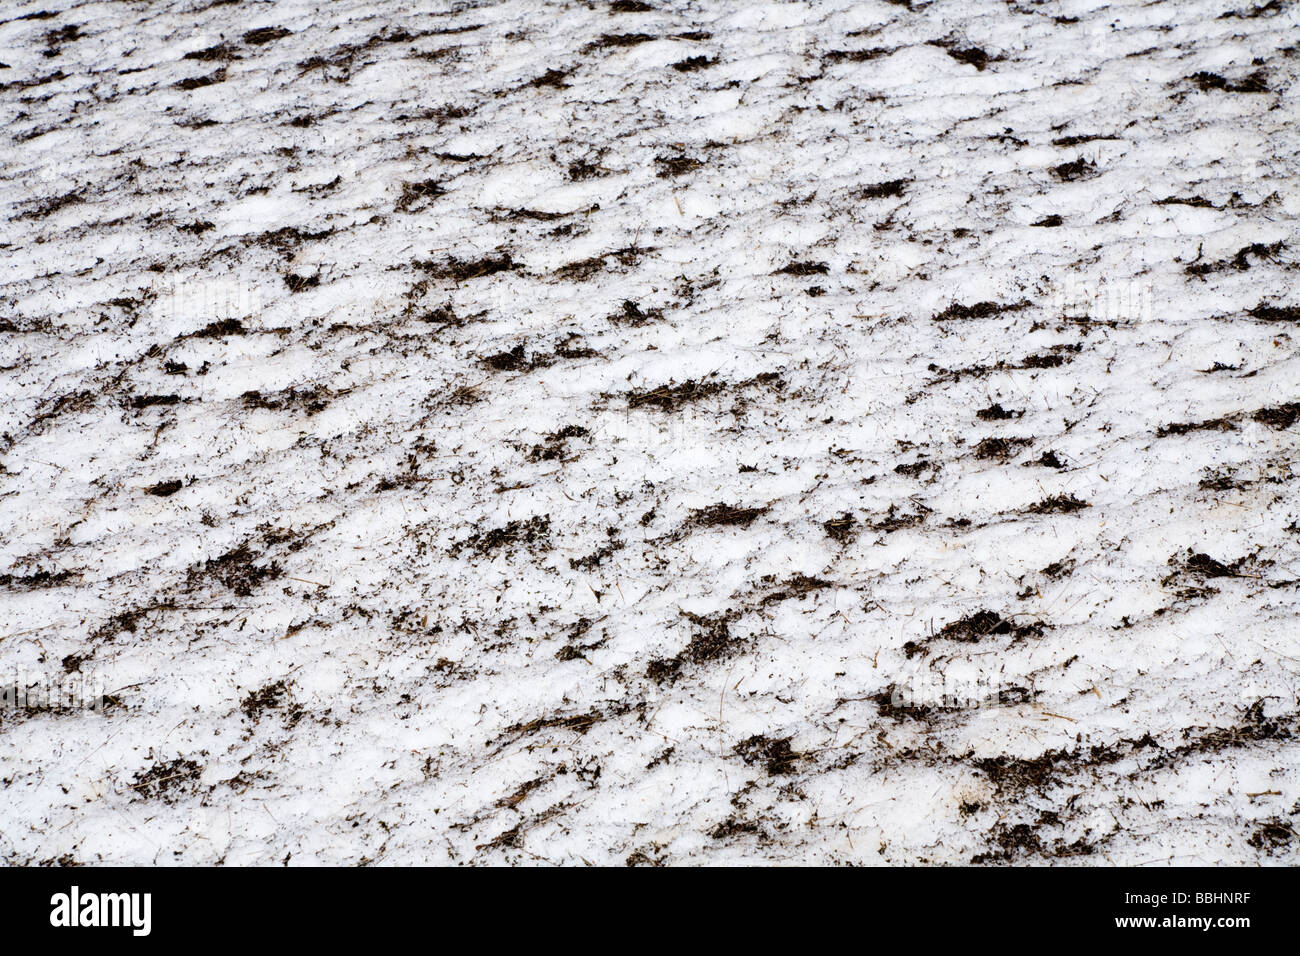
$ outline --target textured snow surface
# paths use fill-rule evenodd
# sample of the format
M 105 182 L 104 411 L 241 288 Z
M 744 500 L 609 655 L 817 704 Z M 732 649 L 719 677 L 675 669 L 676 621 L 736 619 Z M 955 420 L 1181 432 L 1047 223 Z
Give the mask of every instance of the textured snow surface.
M 0 204 L 0 658 L 7 683 L 102 686 L 108 707 L 7 705 L 0 714 L 0 851 L 7 862 L 248 863 L 1295 863 L 1300 845 L 1300 482 L 1298 17 L 1293 0 L 917 2 L 108 2 L 6 4 L 0 29 Z

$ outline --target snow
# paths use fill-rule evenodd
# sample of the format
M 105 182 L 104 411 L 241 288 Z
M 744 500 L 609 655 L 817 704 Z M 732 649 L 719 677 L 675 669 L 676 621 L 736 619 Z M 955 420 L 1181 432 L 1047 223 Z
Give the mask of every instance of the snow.
M 11 4 L 0 27 L 0 107 L 11 146 L 0 159 L 0 660 L 7 682 L 106 691 L 106 708 L 6 706 L 0 714 L 0 848 L 6 861 L 164 864 L 1295 863 L 1300 782 L 1297 282 L 1297 10 L 1290 1 L 1180 0 L 1176 3 L 809 2 L 196 3 Z

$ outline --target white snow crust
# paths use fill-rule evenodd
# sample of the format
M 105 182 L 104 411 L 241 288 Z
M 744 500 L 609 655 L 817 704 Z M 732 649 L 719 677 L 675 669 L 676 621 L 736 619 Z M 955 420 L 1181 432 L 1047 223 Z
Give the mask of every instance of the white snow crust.
M 0 664 L 8 684 L 78 686 L 108 697 L 0 710 L 0 854 L 9 863 L 281 864 L 1295 863 L 1300 841 L 1300 499 L 1298 10 L 1291 0 L 635 2 L 88 2 L 7 3 L 0 18 L 0 221 Z

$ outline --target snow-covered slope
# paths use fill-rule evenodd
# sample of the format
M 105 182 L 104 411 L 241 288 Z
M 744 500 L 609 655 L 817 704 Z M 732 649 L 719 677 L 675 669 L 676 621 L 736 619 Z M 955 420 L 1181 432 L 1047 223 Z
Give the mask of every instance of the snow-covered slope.
M 9 705 L 0 715 L 0 851 L 8 862 L 280 863 L 1296 862 L 1300 813 L 1300 504 L 1295 466 L 1300 424 L 1298 13 L 1292 0 L 1060 2 L 223 2 L 45 3 L 6 7 L 0 27 L 0 107 L 9 144 L 0 160 L 0 658 L 9 682 L 108 692 L 107 709 Z

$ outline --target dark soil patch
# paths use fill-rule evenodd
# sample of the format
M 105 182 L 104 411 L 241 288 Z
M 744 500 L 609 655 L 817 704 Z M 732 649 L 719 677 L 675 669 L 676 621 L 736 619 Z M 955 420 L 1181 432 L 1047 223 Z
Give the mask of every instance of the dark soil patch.
M 170 804 L 194 791 L 203 768 L 196 761 L 180 758 L 171 761 L 157 764 L 137 774 L 130 788 L 141 799 L 160 799 Z
M 858 190 L 856 194 L 860 199 L 867 200 L 901 197 L 909 184 L 908 180 L 899 179 L 868 185 Z
M 694 380 L 688 380 L 678 385 L 657 387 L 653 389 L 633 391 L 627 394 L 628 408 L 652 406 L 664 411 L 671 411 L 683 405 L 722 392 L 726 386 L 720 382 L 698 382 Z
M 234 319 L 224 319 L 213 322 L 189 335 L 194 338 L 217 338 L 245 334 L 246 330 L 241 321 Z
M 1066 465 L 1053 450 L 1045 451 L 1038 459 L 1024 463 L 1027 465 L 1035 465 L 1060 469 L 1064 469 Z
M 585 617 L 581 617 L 568 628 L 568 634 L 569 642 L 554 655 L 557 660 L 566 661 L 581 659 L 585 659 L 586 652 L 599 648 L 606 643 L 607 637 L 591 643 L 579 643 L 579 639 L 590 630 L 594 622 Z
M 1247 840 L 1247 843 L 1255 848 L 1264 850 L 1271 855 L 1276 850 L 1285 848 L 1297 841 L 1297 832 L 1290 824 L 1278 818 L 1262 823 Z
M 884 48 L 870 48 L 855 50 L 832 50 L 825 53 L 822 58 L 828 63 L 853 62 L 866 62 L 892 54 L 895 50 Z
M 946 625 L 924 642 L 909 641 L 903 647 L 906 656 L 910 658 L 926 652 L 928 643 L 938 639 L 964 643 L 976 643 L 987 637 L 1010 635 L 1017 640 L 1042 635 L 1042 626 L 1038 624 L 1017 625 L 1012 619 L 985 609 Z
M 1062 182 L 1071 182 L 1091 178 L 1096 172 L 1096 163 L 1082 158 L 1079 158 L 1071 162 L 1061 164 L 1050 168 L 1052 175 Z
M 829 273 L 829 264 L 822 262 L 793 262 L 777 270 L 772 274 L 783 274 L 797 276 L 822 275 Z
M 1046 752 L 1035 758 L 1024 758 L 1002 755 L 996 757 L 982 758 L 973 761 L 975 767 L 987 776 L 1000 792 L 1018 793 L 1032 789 L 1042 791 L 1056 784 L 1064 769 L 1071 769 L 1079 754 L 1061 749 Z
M 645 707 L 644 702 L 635 704 L 619 701 L 607 705 L 603 708 L 593 707 L 581 713 L 548 716 L 514 724 L 506 728 L 502 735 L 495 739 L 497 743 L 506 742 L 547 730 L 556 729 L 571 731 L 582 736 L 599 723 L 608 719 L 623 716 L 635 710 L 644 713 Z
M 283 276 L 284 283 L 291 293 L 301 293 L 320 286 L 321 276 L 317 274 L 306 276 L 290 273 Z
M 47 48 L 43 52 L 43 57 L 50 58 L 58 56 L 61 52 L 62 45 L 73 42 L 82 37 L 80 25 L 76 24 L 66 24 L 66 25 L 47 31 L 42 40 L 47 44 Z
M 1069 575 L 1073 571 L 1075 564 L 1074 560 L 1065 559 L 1052 563 L 1042 569 L 1040 573 L 1047 577 L 1055 579 L 1059 579 Z
M 1262 303 L 1248 311 L 1251 316 L 1259 320 L 1272 322 L 1289 321 L 1300 321 L 1300 306 L 1269 306 Z
M 661 684 L 670 684 L 676 681 L 688 665 L 700 665 L 730 657 L 743 645 L 743 641 L 732 636 L 729 628 L 730 614 L 721 614 L 710 616 L 697 615 L 683 611 L 684 616 L 695 626 L 695 633 L 685 648 L 672 658 L 655 659 L 647 666 L 646 675 L 649 679 Z
M 1004 304 L 986 301 L 973 304 L 969 306 L 954 302 L 949 307 L 933 316 L 933 321 L 981 319 L 993 317 L 1004 313 L 1017 311 L 1028 307 L 1030 303 L 1024 300 L 1014 303 Z
M 130 399 L 129 406 L 133 409 L 139 410 L 157 406 L 168 406 L 181 403 L 181 397 L 172 393 L 171 395 L 155 395 L 135 396 Z
M 403 182 L 399 198 L 394 209 L 399 212 L 408 212 L 419 202 L 425 199 L 433 199 L 446 194 L 447 191 L 440 181 L 433 179 L 416 182 Z
M 420 269 L 435 278 L 446 278 L 458 282 L 513 271 L 520 268 L 510 253 L 506 252 L 470 260 L 466 260 L 450 257 L 440 262 L 428 261 L 415 263 Z
M 220 60 L 227 61 L 241 59 L 234 45 L 228 42 L 224 42 L 203 49 L 186 53 L 182 58 L 188 60 L 211 61 Z
M 246 240 L 246 245 L 272 249 L 282 256 L 288 258 L 292 258 L 303 243 L 311 241 L 319 241 L 334 235 L 335 229 L 328 229 L 317 231 L 307 231 L 294 226 L 286 226 L 261 233 Z
M 605 171 L 598 163 L 593 163 L 582 160 L 570 164 L 567 171 L 569 177 L 571 181 L 583 181 L 594 178 L 598 176 Z
M 681 155 L 676 156 L 662 156 L 656 157 L 655 162 L 659 169 L 657 174 L 658 178 L 676 178 L 700 168 L 704 165 L 702 161 L 692 157 Z
M 241 395 L 241 402 L 245 408 L 278 411 L 297 411 L 312 415 L 319 413 L 327 407 L 332 396 L 328 390 L 322 386 L 299 387 L 293 386 L 278 392 L 266 393 L 256 390 L 249 390 Z
M 560 359 L 578 359 L 595 358 L 600 355 L 597 351 L 583 344 L 583 339 L 575 333 L 555 345 L 554 355 Z
M 1236 480 L 1234 472 L 1229 469 L 1219 470 L 1213 470 L 1207 469 L 1206 475 L 1198 483 L 1198 487 L 1204 490 L 1223 491 L 1246 488 L 1250 482 Z
M 73 576 L 71 572 L 64 570 L 53 572 L 42 570 L 26 576 L 9 574 L 0 575 L 0 587 L 17 591 L 27 591 L 58 586 L 72 580 Z
M 1102 140 L 1115 141 L 1122 138 L 1114 135 L 1094 134 L 1083 134 L 1081 135 L 1072 135 L 1058 138 L 1051 140 L 1051 145 L 1063 148 L 1070 148 L 1090 142 Z
M 63 394 L 43 404 L 42 409 L 35 417 L 29 427 L 34 433 L 39 433 L 47 423 L 65 413 L 77 413 L 89 410 L 95 406 L 97 397 L 96 393 L 89 390 L 82 390 Z M 12 444 L 9 436 L 7 432 L 3 437 L 7 443 Z
M 565 81 L 571 74 L 572 70 L 551 68 L 541 75 L 529 81 L 526 85 L 533 88 L 541 88 L 548 87 L 558 89 L 565 89 L 568 85 Z
M 1219 19 L 1235 18 L 1242 19 L 1250 19 L 1276 16 L 1282 12 L 1288 0 L 1269 0 L 1260 6 L 1228 11 L 1220 15 Z
M 800 573 L 793 576 L 781 585 L 779 589 L 763 597 L 760 604 L 765 606 L 794 598 L 801 598 L 810 593 L 835 586 L 833 581 L 808 576 Z
M 513 849 L 523 846 L 524 829 L 523 824 L 518 824 L 501 833 L 488 842 L 476 845 L 475 850 Z
M 610 315 L 609 320 L 617 324 L 625 324 L 636 327 L 644 325 L 662 319 L 664 313 L 659 309 L 643 310 L 638 304 L 630 300 L 624 300 L 621 311 Z
M 1005 461 L 1017 454 L 1021 447 L 1032 444 L 1032 439 L 1022 438 L 1001 438 L 993 437 L 983 439 L 977 444 L 974 450 L 975 456 L 980 459 Z
M 1183 205 L 1195 208 L 1217 208 L 1214 204 L 1200 196 L 1193 196 L 1191 197 L 1168 197 L 1153 201 L 1157 205 Z
M 1027 369 L 1040 369 L 1060 367 L 1069 360 L 1068 356 L 1058 353 L 1048 353 L 1028 356 L 1021 362 L 1021 367 Z
M 569 440 L 576 438 L 584 438 L 589 436 L 589 431 L 584 427 L 576 425 L 568 425 L 546 436 L 542 443 L 533 446 L 526 454 L 526 458 L 531 462 L 551 461 L 564 459 L 567 453 Z
M 247 542 L 234 549 L 189 569 L 187 580 L 190 587 L 207 580 L 214 580 L 240 596 L 249 596 L 263 583 L 282 577 L 283 569 L 273 561 L 261 566 L 255 563 L 258 557 Z
M 927 471 L 938 467 L 934 462 L 923 459 L 918 461 L 909 463 L 902 463 L 894 467 L 895 473 L 908 477 L 914 478 L 918 478 Z
M 425 312 L 418 320 L 442 328 L 459 328 L 465 324 L 466 319 L 457 315 L 453 306 L 449 303 Z
M 735 745 L 733 749 L 747 765 L 761 764 L 769 775 L 774 776 L 793 774 L 797 769 L 797 762 L 805 756 L 793 750 L 790 745 L 791 737 L 773 738 L 762 735 L 754 735 Z
M 1285 249 L 1285 242 L 1279 241 L 1271 244 L 1253 243 L 1241 248 L 1229 259 L 1205 263 L 1193 263 L 1187 266 L 1185 270 L 1188 274 L 1202 276 L 1231 270 L 1236 271 L 1248 271 L 1251 267 L 1251 257 L 1264 262 L 1275 263 L 1277 255 Z
M 981 420 L 986 421 L 1008 420 L 1021 417 L 1024 413 L 1023 411 L 1009 411 L 1003 408 L 998 402 L 986 408 L 976 412 L 976 417 Z
M 847 512 L 823 523 L 823 528 L 826 534 L 841 544 L 845 544 L 853 538 L 857 523 L 852 514 Z
M 938 716 L 940 708 L 914 701 L 894 684 L 890 685 L 869 698 L 874 703 L 880 716 L 888 718 L 900 723 L 906 720 L 929 722 Z M 915 647 L 914 642 L 910 642 L 904 647 Z
M 503 372 L 525 372 L 548 366 L 554 362 L 554 356 L 541 353 L 526 354 L 524 344 L 520 343 L 510 350 L 491 355 L 480 360 L 480 364 L 494 371 Z
M 715 58 L 697 55 L 672 63 L 671 68 L 679 72 L 692 72 L 708 68 L 716 64 L 719 61 Z
M 1223 432 L 1236 430 L 1236 425 L 1228 418 L 1222 417 L 1215 419 L 1192 423 L 1173 423 L 1158 427 L 1156 434 L 1158 438 L 1166 437 L 1172 435 L 1183 435 L 1198 431 L 1218 431 Z
M 1000 823 L 995 825 L 989 836 L 990 851 L 976 855 L 972 860 L 972 864 L 985 864 L 997 861 L 1005 862 L 1026 854 L 1041 854 L 1045 848 L 1034 827 L 1026 823 L 1010 825 Z
M 156 610 L 166 609 L 170 605 L 146 605 L 116 614 L 111 617 L 102 625 L 94 630 L 90 636 L 92 641 L 112 642 L 121 633 L 136 633 L 139 624 L 147 615 Z
M 1036 514 L 1060 514 L 1073 513 L 1090 507 L 1089 503 L 1081 500 L 1072 495 L 1055 495 L 1028 507 L 1026 512 Z
M 1188 551 L 1185 557 L 1176 555 L 1169 559 L 1169 565 L 1178 572 L 1189 573 L 1203 578 L 1238 577 L 1238 569 L 1244 563 L 1244 559 L 1239 559 L 1228 565 L 1203 552 L 1194 552 Z
M 949 56 L 956 60 L 974 66 L 978 71 L 983 71 L 989 62 L 993 61 L 996 57 L 991 57 L 982 49 L 975 47 L 961 48 L 946 46 L 940 42 L 934 45 L 945 46 L 945 50 Z
M 40 201 L 34 206 L 18 216 L 16 220 L 37 219 L 45 218 L 68 206 L 81 204 L 85 201 L 78 189 L 55 197 L 49 197 Z
M 254 45 L 263 45 L 291 35 L 293 31 L 280 27 L 265 27 L 246 32 L 242 38 L 243 42 Z
M 556 278 L 566 281 L 584 281 L 611 267 L 610 259 L 620 265 L 631 266 L 651 250 L 633 246 L 581 260 L 568 263 L 560 267 L 553 273 Z
M 896 504 L 891 504 L 887 512 L 880 520 L 868 523 L 867 527 L 876 532 L 890 532 L 912 528 L 923 524 L 925 520 L 925 511 L 909 513 L 899 511 Z
M 709 835 L 711 839 L 720 841 L 743 836 L 756 836 L 761 838 L 765 836 L 764 830 L 758 822 L 740 820 L 733 816 L 721 822 L 710 831 Z
M 627 33 L 625 34 L 604 34 L 584 46 L 582 52 L 590 52 L 603 49 L 618 49 L 630 47 L 657 40 L 659 37 L 643 33 Z
M 472 535 L 452 548 L 452 554 L 458 555 L 467 548 L 479 556 L 486 556 L 506 548 L 523 547 L 529 550 L 549 550 L 551 546 L 550 539 L 550 515 L 541 515 L 523 519 L 517 519 L 501 527 Z
M 617 537 L 618 528 L 611 527 L 606 530 L 608 540 L 605 544 L 589 555 L 574 559 L 569 559 L 570 570 L 590 571 L 600 566 L 614 554 L 625 546 L 625 542 Z
M 767 511 L 767 506 L 745 507 L 720 503 L 695 511 L 683 526 L 682 530 L 723 526 L 733 526 L 748 527 L 756 519 Z
M 223 82 L 226 77 L 226 71 L 224 67 L 208 75 L 183 79 L 174 84 L 176 88 L 186 91 L 191 91 Z
M 285 709 L 293 724 L 302 713 L 300 709 L 287 707 L 290 703 L 290 690 L 286 681 L 280 680 L 265 686 L 247 695 L 241 702 L 241 709 L 245 716 L 256 723 L 269 710 Z
M 1260 409 L 1253 413 L 1252 420 L 1279 430 L 1290 427 L 1300 416 L 1300 403 L 1287 403 L 1282 405 Z
M 988 610 L 981 610 L 969 616 L 947 624 L 937 633 L 939 638 L 969 643 L 975 642 L 986 636 L 1008 634 L 1015 632 L 1016 628 L 1011 620 Z
M 1235 81 L 1229 80 L 1217 73 L 1202 71 L 1193 74 L 1185 79 L 1202 91 L 1220 91 L 1236 93 L 1270 93 L 1267 83 L 1267 73 L 1262 70 L 1256 70 L 1240 80 Z

